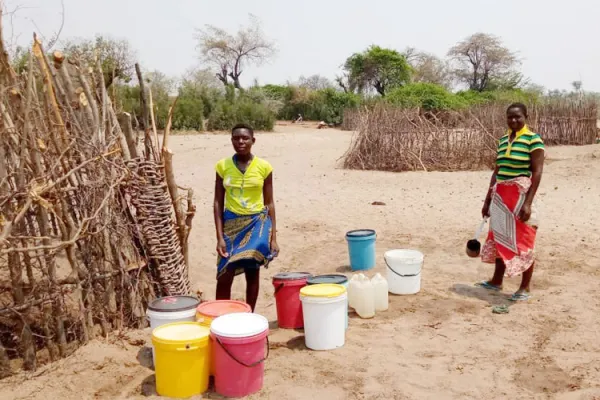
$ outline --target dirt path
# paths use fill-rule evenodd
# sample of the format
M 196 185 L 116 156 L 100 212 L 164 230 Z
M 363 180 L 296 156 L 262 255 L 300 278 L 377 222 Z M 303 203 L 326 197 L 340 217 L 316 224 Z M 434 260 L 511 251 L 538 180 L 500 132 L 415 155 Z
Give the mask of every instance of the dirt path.
M 344 232 L 358 228 L 377 229 L 378 272 L 384 272 L 381 256 L 386 249 L 407 247 L 419 249 L 426 254 L 422 293 L 408 297 L 391 297 L 390 310 L 369 321 L 351 317 L 346 346 L 336 351 L 316 353 L 305 350 L 300 332 L 274 330 L 270 339 L 273 345 L 263 392 L 252 399 L 379 399 L 530 399 L 600 399 L 600 334 L 598 328 L 600 272 L 600 146 L 550 149 L 540 194 L 542 219 L 538 244 L 539 261 L 533 282 L 534 298 L 530 303 L 512 306 L 508 315 L 492 315 L 490 305 L 507 303 L 506 296 L 518 286 L 518 278 L 507 282 L 505 295 L 485 293 L 472 287 L 474 282 L 489 277 L 492 269 L 464 256 L 464 244 L 478 223 L 481 205 L 490 172 L 444 173 L 392 173 L 347 171 L 335 168 L 350 140 L 350 134 L 332 130 L 279 127 L 277 133 L 257 135 L 256 153 L 274 164 L 281 258 L 262 274 L 263 288 L 257 311 L 274 320 L 276 315 L 269 281 L 276 272 L 299 270 L 316 273 L 349 272 Z M 22 375 L 0 382 L 0 399 L 140 399 L 153 397 L 153 372 L 147 368 L 146 332 L 129 332 L 117 338 L 91 343 L 71 357 L 39 371 L 36 377 L 28 380 Z M 194 187 L 198 208 L 191 239 L 192 280 L 210 298 L 214 297 L 215 260 L 212 203 L 215 161 L 232 153 L 227 135 L 175 136 L 172 141 L 179 183 Z M 244 283 L 242 277 L 234 286 L 235 297 L 243 298 Z M 384 202 L 386 206 L 371 206 L 374 201 Z

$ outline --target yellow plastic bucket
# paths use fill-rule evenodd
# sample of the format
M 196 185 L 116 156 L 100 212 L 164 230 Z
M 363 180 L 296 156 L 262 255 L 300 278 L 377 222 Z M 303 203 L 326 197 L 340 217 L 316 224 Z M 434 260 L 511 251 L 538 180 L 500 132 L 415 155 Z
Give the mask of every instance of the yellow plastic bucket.
M 175 398 L 186 398 L 204 393 L 208 389 L 209 381 L 209 341 L 210 329 L 195 322 L 178 322 L 160 326 L 152 332 L 152 341 L 155 351 L 156 391 L 161 396 Z

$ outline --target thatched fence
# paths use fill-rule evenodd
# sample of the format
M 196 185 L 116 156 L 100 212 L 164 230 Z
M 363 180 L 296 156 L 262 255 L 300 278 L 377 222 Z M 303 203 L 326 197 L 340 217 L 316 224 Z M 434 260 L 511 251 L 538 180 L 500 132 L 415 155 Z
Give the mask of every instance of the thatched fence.
M 137 147 L 138 139 L 132 130 L 130 116 L 116 112 L 106 91 L 100 66 L 83 66 L 57 52 L 50 58 L 36 39 L 25 71 L 21 76 L 12 70 L 0 36 L 0 378 L 20 367 L 33 371 L 39 363 L 58 359 L 98 335 L 107 335 L 111 330 L 145 326 L 145 307 L 155 296 L 167 294 L 189 294 L 191 290 L 187 268 L 187 242 L 194 210 L 191 191 L 178 187 L 174 182 L 167 128 L 161 147 L 155 130 L 146 130 L 143 151 Z M 153 122 L 151 94 L 147 116 Z
M 495 160 L 497 140 L 506 132 L 506 104 L 496 104 L 474 107 L 463 111 L 435 113 L 423 113 L 381 104 L 356 110 L 347 110 L 344 116 L 344 127 L 356 131 L 352 142 L 343 159 L 343 167 L 351 169 L 376 170 L 390 171 L 435 170 L 443 171 L 475 170 L 492 166 Z M 547 145 L 585 145 L 595 143 L 597 135 L 597 106 L 595 102 L 573 102 L 564 100 L 529 106 L 529 126 L 541 134 Z

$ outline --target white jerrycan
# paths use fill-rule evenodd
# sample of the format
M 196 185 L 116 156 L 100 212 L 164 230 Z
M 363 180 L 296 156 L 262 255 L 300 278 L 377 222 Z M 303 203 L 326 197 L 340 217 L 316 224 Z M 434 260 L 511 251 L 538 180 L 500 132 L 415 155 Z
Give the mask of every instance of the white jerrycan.
M 371 282 L 373 287 L 375 308 L 376 312 L 382 311 L 386 311 L 389 307 L 388 296 L 388 285 L 387 280 L 378 273 L 372 278 Z
M 361 274 L 363 276 L 359 276 L 356 294 L 354 299 L 355 303 L 355 311 L 361 318 L 366 319 L 371 318 L 375 316 L 375 303 L 373 286 L 369 278 Z
M 358 284 L 360 277 L 361 274 L 354 274 L 351 278 L 348 284 L 348 297 L 349 307 L 351 308 L 355 308 L 355 299 L 358 287 Z

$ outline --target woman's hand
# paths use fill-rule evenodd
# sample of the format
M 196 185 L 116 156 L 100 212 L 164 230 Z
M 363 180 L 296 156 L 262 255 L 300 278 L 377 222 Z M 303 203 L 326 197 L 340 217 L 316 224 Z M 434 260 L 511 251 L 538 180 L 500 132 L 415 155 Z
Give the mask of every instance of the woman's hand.
M 270 248 L 271 254 L 273 257 L 273 258 L 277 257 L 280 251 L 280 249 L 276 239 L 272 239 L 270 243 Z
M 528 222 L 531 216 L 531 204 L 530 204 L 526 202 L 522 206 L 520 211 L 518 215 L 518 219 L 523 222 Z
M 218 254 L 223 258 L 228 258 L 229 256 L 228 251 L 227 253 L 227 248 L 225 240 L 222 238 L 218 240 L 217 247 L 216 249 Z
M 482 216 L 484 219 L 490 217 L 490 207 L 491 201 L 490 199 L 486 199 L 486 200 L 484 203 L 482 210 Z

